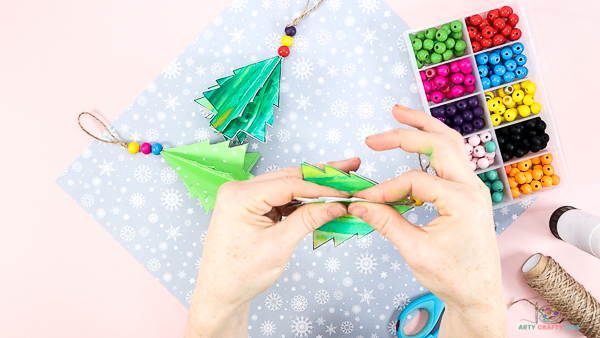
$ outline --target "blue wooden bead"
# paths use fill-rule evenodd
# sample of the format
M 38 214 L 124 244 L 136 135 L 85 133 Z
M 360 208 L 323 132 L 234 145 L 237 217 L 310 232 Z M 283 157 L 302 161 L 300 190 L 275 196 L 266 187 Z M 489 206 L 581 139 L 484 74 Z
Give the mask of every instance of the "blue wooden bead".
M 507 71 L 505 66 L 500 64 L 499 64 L 494 67 L 494 74 L 498 75 L 499 76 L 504 76 L 504 75 L 506 72 Z
M 501 57 L 497 53 L 493 53 L 489 55 L 489 63 L 492 65 L 496 65 L 500 63 L 501 61 Z
M 517 62 L 514 60 L 507 60 L 504 65 L 508 71 L 515 71 L 518 66 Z
M 483 89 L 487 89 L 491 87 L 491 80 L 487 77 L 483 77 L 481 80 Z
M 477 54 L 476 60 L 478 65 L 482 65 L 487 64 L 489 59 L 487 54 L 483 53 L 478 55 Z
M 498 75 L 495 74 L 490 77 L 491 85 L 494 87 L 501 85 L 503 82 L 503 78 Z
M 159 155 L 163 148 L 163 147 L 160 143 L 156 143 L 152 145 L 151 150 L 154 155 Z
M 520 66 L 521 66 L 525 65 L 527 61 L 527 57 L 524 55 L 518 55 L 515 59 L 516 63 Z
M 513 72 L 511 72 L 509 71 L 504 74 L 503 78 L 505 82 L 511 82 L 515 80 L 516 76 L 517 75 Z
M 291 37 L 295 36 L 296 32 L 296 28 L 294 26 L 290 26 L 285 28 L 285 33 L 286 35 Z
M 516 43 L 512 45 L 512 50 L 515 55 L 517 55 L 521 54 L 524 50 L 524 45 L 521 43 Z
M 488 69 L 487 65 L 483 64 L 479 66 L 478 67 L 478 71 L 481 78 L 486 77 L 488 74 Z
M 500 55 L 501 53 L 501 57 L 505 60 L 509 60 L 513 58 L 514 53 L 511 48 L 507 47 L 506 47 L 502 49 Z
M 528 72 L 528 69 L 525 67 L 520 66 L 515 70 L 515 74 L 517 78 L 521 79 L 527 76 Z

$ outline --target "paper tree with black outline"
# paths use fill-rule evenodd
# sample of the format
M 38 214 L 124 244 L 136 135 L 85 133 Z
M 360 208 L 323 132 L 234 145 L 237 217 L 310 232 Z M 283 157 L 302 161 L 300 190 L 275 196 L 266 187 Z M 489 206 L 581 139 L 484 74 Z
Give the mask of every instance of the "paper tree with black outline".
M 214 208 L 218 189 L 224 182 L 248 180 L 254 177 L 249 171 L 260 157 L 260 153 L 247 153 L 247 144 L 230 148 L 227 141 L 211 145 L 209 141 L 173 148 L 165 149 L 161 152 L 162 156 L 177 173 L 183 181 L 192 197 L 198 198 L 207 213 Z
M 357 192 L 372 187 L 378 183 L 357 175 L 352 173 L 348 174 L 333 167 L 325 165 L 324 170 L 306 163 L 302 163 L 301 167 L 304 180 L 321 185 L 330 187 L 353 194 Z M 375 230 L 362 220 L 350 214 L 346 214 L 322 226 L 313 232 L 313 249 L 317 248 L 328 241 L 333 240 L 335 247 L 354 236 L 362 237 Z M 412 206 L 396 205 L 391 206 L 402 214 L 412 209 Z M 409 202 L 407 200 L 398 202 Z
M 266 133 L 266 125 L 273 126 L 273 106 L 279 106 L 279 95 L 281 64 L 282 57 L 278 56 L 234 70 L 233 75 L 216 80 L 217 85 L 204 92 L 202 97 L 194 101 L 212 112 L 208 117 L 213 128 L 227 139 L 239 144 L 243 142 L 247 134 L 265 143 Z

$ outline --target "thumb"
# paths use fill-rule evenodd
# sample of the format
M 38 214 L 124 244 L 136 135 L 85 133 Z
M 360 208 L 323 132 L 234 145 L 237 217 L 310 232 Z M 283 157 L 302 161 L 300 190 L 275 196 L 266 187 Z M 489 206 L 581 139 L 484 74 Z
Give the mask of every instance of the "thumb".
M 413 247 L 419 243 L 424 233 L 420 228 L 415 226 L 410 223 L 395 209 L 388 205 L 373 203 L 357 202 L 351 204 L 348 208 L 349 213 L 363 220 L 388 239 L 397 247 L 402 255 L 409 252 Z
M 313 203 L 304 205 L 293 212 L 285 219 L 277 224 L 280 239 L 285 240 L 295 246 L 308 234 L 330 221 L 347 214 L 347 209 L 345 205 L 341 203 Z

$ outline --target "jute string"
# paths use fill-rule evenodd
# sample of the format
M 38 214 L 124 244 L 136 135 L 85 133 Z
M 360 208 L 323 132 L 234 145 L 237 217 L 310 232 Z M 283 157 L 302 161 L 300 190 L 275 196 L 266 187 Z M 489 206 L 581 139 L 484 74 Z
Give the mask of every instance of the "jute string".
M 105 124 L 94 115 L 88 112 L 83 112 L 79 114 L 78 119 L 78 123 L 81 129 L 87 134 L 93 138 L 101 142 L 112 144 L 118 144 L 124 147 L 125 148 L 127 148 L 127 142 L 120 140 L 113 134 L 112 133 Z M 108 135 L 113 139 L 111 140 L 105 140 L 98 137 L 94 135 L 89 132 L 82 126 L 81 121 L 81 117 L 84 115 L 88 115 L 90 116 L 103 126 Z
M 287 25 L 287 27 L 294 26 L 296 26 L 300 21 L 318 8 L 324 1 L 325 0 L 321 0 L 309 10 L 307 10 L 311 0 L 307 0 L 307 2 L 304 8 L 302 13 L 290 24 Z
M 564 319 L 570 322 L 571 324 L 580 326 L 579 331 L 589 338 L 600 338 L 600 303 L 579 283 L 575 280 L 550 256 L 545 256 L 540 254 L 541 257 L 538 263 L 529 271 L 523 273 L 527 284 L 539 294 L 550 305 L 557 309 Z M 538 307 L 530 301 L 526 299 L 521 299 L 509 304 L 508 307 L 520 301 L 526 301 L 535 306 L 537 311 L 540 311 Z

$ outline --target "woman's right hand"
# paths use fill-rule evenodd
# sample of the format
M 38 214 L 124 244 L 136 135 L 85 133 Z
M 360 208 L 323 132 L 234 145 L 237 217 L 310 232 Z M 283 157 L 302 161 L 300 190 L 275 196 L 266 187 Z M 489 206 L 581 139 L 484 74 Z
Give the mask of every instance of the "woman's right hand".
M 438 210 L 438 217 L 423 227 L 414 226 L 388 205 L 362 202 L 352 203 L 348 209 L 350 213 L 364 220 L 393 243 L 410 266 L 416 278 L 447 305 L 440 332 L 443 337 L 506 337 L 506 311 L 502 291 L 500 262 L 492 213 L 492 208 L 489 190 L 472 171 L 465 151 L 462 136 L 428 114 L 396 105 L 392 111 L 398 122 L 417 128 L 417 130 L 396 129 L 366 138 L 367 145 L 375 150 L 386 150 L 400 148 L 408 152 L 427 155 L 438 176 L 434 176 L 421 171 L 414 170 L 389 181 L 357 193 L 353 196 L 379 202 L 391 202 L 400 200 L 410 195 L 422 201 L 432 203 Z

